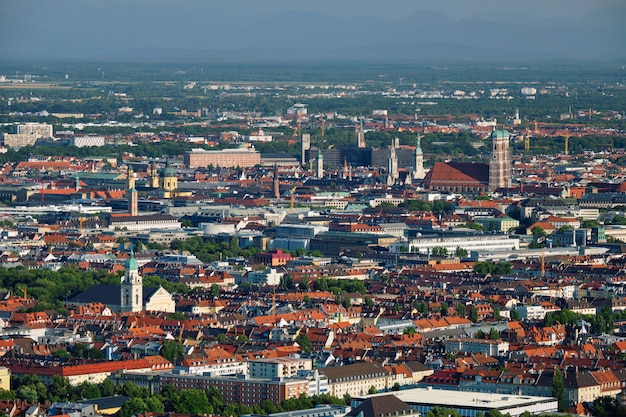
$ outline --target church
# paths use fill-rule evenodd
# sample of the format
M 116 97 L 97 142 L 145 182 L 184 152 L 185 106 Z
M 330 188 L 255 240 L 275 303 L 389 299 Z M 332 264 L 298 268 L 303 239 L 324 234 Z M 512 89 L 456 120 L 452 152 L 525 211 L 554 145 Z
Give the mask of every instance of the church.
M 436 162 L 424 178 L 423 183 L 424 188 L 444 192 L 492 192 L 503 189 L 511 188 L 511 163 L 509 143 L 510 135 L 506 130 L 494 130 L 491 135 L 492 143 L 492 150 L 489 164 L 481 163 L 470 163 L 452 162 L 448 163 Z
M 104 304 L 115 312 L 131 312 L 150 311 L 175 312 L 175 302 L 169 292 L 162 287 L 144 287 L 142 277 L 139 273 L 139 267 L 131 249 L 131 254 L 125 266 L 126 270 L 124 276 L 122 277 L 120 286 L 112 285 L 95 285 L 84 291 L 78 292 L 70 295 L 66 301 L 66 306 L 90 305 L 88 304 L 99 302 Z

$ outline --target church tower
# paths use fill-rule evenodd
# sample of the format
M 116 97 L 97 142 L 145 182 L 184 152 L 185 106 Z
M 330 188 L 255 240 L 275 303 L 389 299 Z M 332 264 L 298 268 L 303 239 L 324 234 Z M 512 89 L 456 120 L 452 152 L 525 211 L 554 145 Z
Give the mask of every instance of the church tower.
M 426 175 L 423 164 L 423 152 L 421 148 L 421 137 L 418 133 L 417 137 L 417 141 L 414 153 L 413 179 L 423 179 Z
M 128 209 L 130 216 L 138 216 L 138 195 L 137 191 L 134 187 L 127 190 L 128 198 Z
M 129 190 L 133 188 L 135 188 L 135 179 L 134 172 L 131 166 L 129 166 L 127 170 L 127 185 L 126 189 Z
M 321 179 L 324 175 L 323 162 L 323 155 L 320 148 L 319 150 L 318 148 L 317 163 L 317 178 Z
M 366 148 L 365 135 L 363 123 L 363 119 L 361 119 L 360 122 L 357 132 L 357 147 L 360 148 Z
M 399 177 L 398 166 L 398 162 L 396 150 L 396 147 L 392 145 L 390 148 L 390 152 L 388 160 L 387 181 L 387 186 L 392 186 L 396 182 Z
M 127 187 L 126 192 L 128 204 L 128 211 L 131 216 L 138 216 L 138 195 L 137 191 L 135 187 L 135 180 L 134 173 L 130 165 L 127 172 Z
M 164 169 L 163 174 L 163 190 L 167 192 L 168 191 L 174 191 L 178 188 L 177 183 L 177 176 L 175 171 L 170 164 L 169 160 L 168 160 Z
M 508 131 L 497 129 L 492 132 L 492 154 L 489 166 L 489 191 L 494 191 L 499 188 L 511 188 L 511 164 L 509 144 L 510 135 Z
M 274 197 L 278 199 L 279 197 L 280 199 L 280 186 L 278 172 L 278 167 L 276 163 L 274 164 L 273 175 L 273 187 Z
M 126 263 L 126 270 L 121 282 L 121 295 L 120 306 L 122 312 L 140 312 L 143 308 L 143 289 L 142 278 L 139 272 L 138 263 L 134 257 L 134 253 L 131 246 L 131 251 L 129 259 Z
M 150 185 L 152 189 L 158 189 L 160 181 L 159 180 L 158 169 L 157 171 L 156 163 L 153 162 L 151 166 L 151 174 L 150 172 L 151 177 L 151 181 Z

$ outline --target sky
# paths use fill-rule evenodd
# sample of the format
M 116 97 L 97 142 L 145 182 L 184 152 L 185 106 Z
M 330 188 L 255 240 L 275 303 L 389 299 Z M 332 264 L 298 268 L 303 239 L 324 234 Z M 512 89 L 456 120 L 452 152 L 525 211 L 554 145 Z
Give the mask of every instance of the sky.
M 255 0 L 0 0 L 0 58 L 55 59 L 133 59 L 220 58 L 316 59 L 359 58 L 370 59 L 403 58 L 510 58 L 626 59 L 626 1 L 620 0 Z

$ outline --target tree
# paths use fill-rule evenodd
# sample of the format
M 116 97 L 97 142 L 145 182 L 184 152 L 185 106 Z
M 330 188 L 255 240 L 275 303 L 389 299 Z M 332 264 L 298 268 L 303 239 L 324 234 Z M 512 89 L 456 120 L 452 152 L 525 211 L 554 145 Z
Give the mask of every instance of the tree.
M 36 389 L 29 385 L 25 385 L 18 388 L 17 393 L 17 397 L 31 404 L 36 404 L 38 401 L 38 395 Z
M 465 258 L 468 256 L 468 252 L 466 249 L 459 247 L 457 247 L 455 251 L 455 256 L 461 258 Z
M 566 409 L 565 396 L 564 377 L 562 372 L 557 368 L 554 371 L 552 382 L 552 396 L 558 399 L 558 407 L 559 411 L 565 411 Z
M 448 252 L 447 248 L 443 247 L 435 246 L 437 247 L 433 247 L 431 251 L 431 254 L 435 256 L 448 256 Z
M 443 302 L 441 306 L 441 316 L 446 317 L 444 316 L 448 316 L 448 307 L 447 303 Z
M 0 389 L 0 400 L 15 400 L 16 398 L 16 392 L 14 391 L 2 389 Z
M 377 391 L 376 387 L 372 385 L 368 390 L 368 394 L 376 394 L 377 392 Z
M 65 350 L 61 349 L 60 349 L 53 352 L 53 356 L 60 359 L 67 359 L 71 358 L 71 354 Z
M 53 375 L 52 383 L 48 387 L 48 393 L 50 400 L 55 401 L 67 401 L 72 390 L 72 386 L 70 384 L 68 379 L 57 375 Z
M 295 283 L 292 276 L 288 274 L 284 274 L 280 279 L 279 287 L 282 289 L 287 290 L 295 289 Z
M 465 304 L 461 303 L 460 302 L 457 306 L 457 314 L 461 317 L 465 317 L 467 313 L 466 312 L 466 308 Z
M 301 278 L 300 285 L 299 283 L 299 288 L 304 291 L 308 291 L 310 282 L 308 275 L 304 274 Z
M 183 355 L 184 351 L 182 344 L 177 341 L 169 340 L 165 340 L 162 345 L 160 351 L 160 355 L 171 362 L 173 362 Z
M 99 383 L 99 388 L 102 396 L 107 397 L 115 395 L 116 391 L 116 387 L 114 383 L 108 378 L 106 378 L 100 385 Z
M 220 294 L 220 288 L 218 284 L 212 284 L 211 287 L 211 293 L 214 298 L 219 298 Z
M 417 332 L 416 328 L 412 326 L 411 327 L 407 327 L 403 330 L 403 334 L 412 335 L 416 334 Z
M 311 352 L 311 351 L 313 347 L 311 342 L 306 333 L 302 332 L 300 332 L 296 338 L 293 340 L 302 348 L 303 352 Z
M 473 322 L 475 323 L 478 322 L 478 312 L 475 306 L 473 304 L 470 308 L 469 315 L 469 319 Z
M 516 321 L 520 320 L 520 315 L 519 311 L 515 308 L 512 308 L 510 312 L 510 317 L 512 321 Z
M 131 398 L 123 404 L 119 414 L 120 417 L 131 417 L 134 415 L 141 415 L 139 414 L 147 410 L 147 406 L 144 400 L 140 398 Z
M 492 340 L 496 340 L 500 339 L 500 335 L 498 331 L 494 328 L 492 327 L 489 332 L 489 339 Z
M 79 391 L 82 398 L 89 399 L 99 398 L 102 396 L 99 388 L 97 385 L 89 383 L 85 381 L 78 386 Z
M 536 226 L 531 229 L 532 236 L 533 235 L 535 239 L 536 240 L 542 237 L 546 237 L 547 234 L 543 228 L 539 226 Z
M 366 297 L 365 300 L 365 305 L 369 308 L 373 308 L 375 304 L 371 297 Z
M 196 389 L 186 389 L 181 391 L 178 401 L 175 405 L 174 408 L 177 413 L 194 414 L 213 414 L 214 410 L 210 405 L 206 394 L 204 390 Z
M 455 410 L 451 408 L 444 408 L 436 406 L 427 412 L 426 417 L 461 417 L 461 415 Z

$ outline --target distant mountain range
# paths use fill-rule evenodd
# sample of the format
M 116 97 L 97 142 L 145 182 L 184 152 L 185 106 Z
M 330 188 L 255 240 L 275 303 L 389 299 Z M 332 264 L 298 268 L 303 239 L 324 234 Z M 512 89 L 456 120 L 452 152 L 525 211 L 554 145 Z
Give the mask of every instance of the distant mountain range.
M 47 10 L 39 11 L 34 17 L 37 24 L 32 26 L 32 31 L 8 35 L 9 27 L 2 30 L 6 42 L 0 42 L 0 58 L 67 58 L 141 60 L 241 60 L 260 59 L 283 60 L 348 59 L 378 60 L 385 59 L 449 60 L 574 59 L 626 59 L 626 6 L 604 7 L 582 18 L 545 19 L 521 15 L 503 19 L 474 18 L 457 21 L 442 13 L 427 10 L 397 19 L 378 17 L 334 17 L 321 13 L 302 13 L 290 11 L 266 11 L 257 15 L 225 16 L 206 14 L 195 16 L 191 10 L 182 18 L 174 15 L 170 21 L 156 10 L 142 10 L 129 3 L 129 10 L 120 15 L 119 10 L 90 6 L 98 21 L 107 25 L 94 24 L 94 20 L 63 15 L 49 21 L 43 18 Z M 50 14 L 58 2 L 49 2 Z

